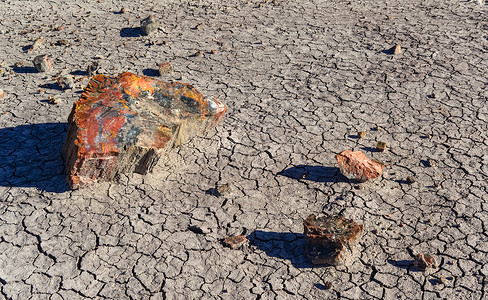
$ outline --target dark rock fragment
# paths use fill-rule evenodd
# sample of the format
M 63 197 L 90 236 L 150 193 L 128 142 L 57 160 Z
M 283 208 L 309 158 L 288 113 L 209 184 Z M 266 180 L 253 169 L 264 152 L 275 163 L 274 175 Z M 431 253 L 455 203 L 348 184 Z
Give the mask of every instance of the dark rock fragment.
M 363 226 L 353 221 L 337 215 L 328 215 L 318 218 L 312 214 L 304 222 L 304 232 L 307 242 L 306 249 L 306 253 L 314 265 L 338 265 L 343 264 L 350 260 L 355 253 L 357 243 L 363 232 Z
M 436 268 L 436 262 L 434 257 L 428 254 L 424 254 L 420 253 L 414 258 L 414 262 L 413 264 L 416 269 L 421 271 L 425 271 L 431 268 Z
M 414 177 L 410 175 L 411 176 L 407 176 L 406 181 L 408 184 L 412 184 L 416 182 L 414 181 L 416 181 Z
M 332 287 L 332 283 L 329 281 L 327 281 L 324 286 L 325 286 L 326 289 L 331 289 Z
M 159 28 L 159 24 L 156 20 L 154 16 L 149 16 L 141 21 L 141 29 L 144 34 L 147 35 L 155 31 Z
M 51 70 L 52 69 L 52 65 L 51 58 L 46 54 L 42 55 L 40 55 L 35 57 L 33 61 L 34 66 L 38 72 L 47 72 Z
M 384 152 L 386 149 L 386 143 L 381 141 L 378 141 L 377 143 L 376 150 L 380 152 Z
M 95 75 L 99 68 L 99 63 L 96 61 L 92 62 L 87 68 L 87 72 L 90 76 Z
M 74 86 L 74 81 L 72 76 L 68 74 L 69 75 L 63 75 L 59 76 L 56 80 L 58 84 L 61 89 L 72 89 Z
M 55 44 L 57 46 L 70 46 L 70 45 L 69 41 L 65 39 L 60 39 L 62 40 L 58 40 Z

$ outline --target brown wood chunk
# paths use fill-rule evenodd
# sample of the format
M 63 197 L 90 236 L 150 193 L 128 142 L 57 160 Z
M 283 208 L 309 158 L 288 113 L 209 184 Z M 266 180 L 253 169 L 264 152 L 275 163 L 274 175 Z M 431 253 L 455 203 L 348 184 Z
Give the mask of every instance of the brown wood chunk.
M 355 253 L 357 243 L 363 232 L 363 226 L 353 221 L 337 215 L 328 215 L 318 218 L 312 214 L 304 221 L 304 232 L 307 242 L 306 249 L 306 253 L 313 265 L 339 265 L 347 263 Z

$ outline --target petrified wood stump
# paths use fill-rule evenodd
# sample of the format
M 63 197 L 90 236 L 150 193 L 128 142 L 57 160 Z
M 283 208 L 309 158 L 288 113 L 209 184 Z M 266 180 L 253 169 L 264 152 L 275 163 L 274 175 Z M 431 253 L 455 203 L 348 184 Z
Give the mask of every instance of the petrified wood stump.
M 202 94 L 191 85 L 182 83 L 169 83 L 130 73 L 124 73 L 115 77 L 97 75 L 92 78 L 81 97 L 74 105 L 68 120 L 69 129 L 63 149 L 68 177 L 67 181 L 73 189 L 98 181 L 108 181 L 120 173 L 136 172 L 144 174 L 152 170 L 162 154 L 167 150 L 183 143 L 217 124 L 223 116 L 227 108 L 219 101 L 205 99 Z
M 305 219 L 304 224 L 304 232 L 307 241 L 306 252 L 313 265 L 338 265 L 346 263 L 355 253 L 355 247 L 363 231 L 363 226 L 353 221 L 337 215 L 328 215 L 318 218 L 312 214 Z

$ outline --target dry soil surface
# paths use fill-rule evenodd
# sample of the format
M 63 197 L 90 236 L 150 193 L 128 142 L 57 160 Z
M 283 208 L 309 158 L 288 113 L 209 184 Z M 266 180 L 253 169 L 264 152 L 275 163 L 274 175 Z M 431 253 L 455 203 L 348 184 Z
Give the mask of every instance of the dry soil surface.
M 315 0 L 237 1 L 85 1 L 0 1 L 0 87 L 6 94 L 0 101 L 0 298 L 9 299 L 373 299 L 486 299 L 488 295 L 488 84 L 488 6 L 466 1 Z M 113 75 L 126 71 L 156 77 L 156 63 L 169 61 L 175 70 L 171 77 L 192 84 L 209 97 L 219 97 L 228 107 L 227 117 L 217 128 L 168 154 L 150 175 L 133 174 L 80 190 L 69 190 L 65 182 L 61 152 L 71 108 L 89 79 L 84 70 L 94 61 L 98 61 L 103 74 Z M 346 267 L 313 267 L 304 254 L 303 219 L 310 214 L 339 213 L 365 226 L 358 254 Z M 334 155 L 346 149 L 359 150 L 387 164 L 382 177 L 364 184 L 351 183 L 339 173 Z M 439 266 L 424 273 L 413 268 L 413 254 L 433 254 Z M 51 77 L 60 72 L 74 74 L 77 82 L 74 90 L 59 90 Z M 31 60 L 42 53 L 53 56 L 53 72 L 37 74 Z M 140 20 L 152 14 L 162 23 L 160 29 L 149 36 L 139 35 Z M 220 241 L 229 235 L 247 234 L 250 243 L 236 250 L 224 247 Z M 213 188 L 229 182 L 232 192 L 216 197 Z M 388 143 L 386 152 L 375 152 L 377 140 Z M 39 36 L 45 40 L 37 50 L 27 51 Z M 386 50 L 401 44 L 402 53 L 394 55 Z M 367 132 L 360 140 L 356 134 L 361 131 Z M 52 95 L 59 104 L 47 102 Z M 413 175 L 415 183 L 405 181 Z

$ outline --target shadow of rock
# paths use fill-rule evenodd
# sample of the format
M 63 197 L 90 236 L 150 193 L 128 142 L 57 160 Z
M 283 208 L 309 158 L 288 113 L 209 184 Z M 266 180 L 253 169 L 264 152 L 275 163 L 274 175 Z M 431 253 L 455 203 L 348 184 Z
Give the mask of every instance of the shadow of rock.
M 402 269 L 406 269 L 410 271 L 416 272 L 420 272 L 414 267 L 413 266 L 413 260 L 394 260 L 388 259 L 387 262 L 392 265 Z
M 46 89 L 63 90 L 59 85 L 60 84 L 54 83 L 48 83 L 40 85 L 40 87 Z
M 341 174 L 338 167 L 310 166 L 312 165 L 299 165 L 284 170 L 277 174 L 284 176 L 295 179 L 300 179 L 313 181 L 318 182 L 350 182 L 347 178 Z
M 69 73 L 72 75 L 77 76 L 87 76 L 89 75 L 87 71 L 80 70 L 76 70 Z
M 41 123 L 43 124 L 21 125 L 16 127 L 4 128 L 0 129 L 0 186 L 15 187 L 35 187 L 40 190 L 51 192 L 61 193 L 69 190 L 63 171 L 64 165 L 61 151 L 68 127 L 68 123 Z
M 150 68 L 149 68 L 142 70 L 143 74 L 143 75 L 153 77 L 159 77 L 159 75 L 160 75 L 158 70 Z
M 38 71 L 33 67 L 31 66 L 15 67 L 16 66 L 12 67 L 12 68 L 15 73 L 22 74 L 38 73 Z
M 126 37 L 137 37 L 144 36 L 140 27 L 132 27 L 134 28 L 129 27 L 128 28 L 124 28 L 120 30 L 120 36 L 125 38 Z
M 361 147 L 361 150 L 364 150 L 366 152 L 381 152 L 379 151 L 378 151 L 376 147 Z
M 287 260 L 291 262 L 294 267 L 299 268 L 313 268 L 314 266 L 309 260 L 305 253 L 305 244 L 306 242 L 304 234 L 287 232 L 269 232 L 257 230 L 249 234 L 247 237 L 251 244 L 252 245 L 263 251 L 269 256 Z

